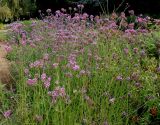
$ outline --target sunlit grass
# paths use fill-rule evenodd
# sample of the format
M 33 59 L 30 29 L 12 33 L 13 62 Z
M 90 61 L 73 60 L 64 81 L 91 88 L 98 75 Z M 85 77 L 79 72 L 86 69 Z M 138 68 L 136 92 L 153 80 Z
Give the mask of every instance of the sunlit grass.
M 6 34 L 7 36 L 7 31 L 5 30 L 0 30 L 0 41 L 4 41 L 8 38 L 7 37 Z

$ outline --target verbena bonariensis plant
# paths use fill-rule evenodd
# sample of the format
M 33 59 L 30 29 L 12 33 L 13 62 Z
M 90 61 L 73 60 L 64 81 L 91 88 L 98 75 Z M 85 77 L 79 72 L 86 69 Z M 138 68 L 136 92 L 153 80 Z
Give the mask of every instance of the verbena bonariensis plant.
M 160 71 L 159 60 L 153 57 L 151 58 L 148 56 L 146 43 L 151 42 L 159 38 L 158 32 L 152 32 L 147 29 L 147 24 L 151 21 L 147 18 L 135 17 L 135 22 L 128 23 L 125 14 L 121 12 L 120 16 L 114 13 L 108 18 L 104 18 L 97 16 L 88 15 L 87 13 L 76 13 L 73 15 L 67 14 L 65 8 L 55 12 L 55 14 L 51 14 L 51 10 L 47 10 L 48 14 L 43 20 L 31 20 L 31 25 L 25 25 L 20 22 L 11 24 L 12 35 L 10 44 L 5 48 L 9 47 L 8 59 L 15 62 L 13 66 L 15 82 L 10 90 L 1 89 L 2 93 L 2 98 L 0 102 L 2 115 L 0 117 L 2 124 L 14 124 L 18 125 L 23 124 L 60 125 L 109 125 L 148 124 L 154 124 L 154 122 L 159 122 L 159 95 Z M 81 11 L 83 6 L 77 6 Z

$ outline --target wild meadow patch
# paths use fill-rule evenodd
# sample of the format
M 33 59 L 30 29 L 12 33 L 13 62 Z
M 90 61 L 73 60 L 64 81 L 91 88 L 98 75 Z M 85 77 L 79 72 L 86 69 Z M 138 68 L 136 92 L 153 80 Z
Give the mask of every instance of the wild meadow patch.
M 124 13 L 118 14 L 114 13 L 108 18 L 90 15 L 86 13 L 82 13 L 83 6 L 79 5 L 77 10 L 78 12 L 72 15 L 66 13 L 65 9 L 58 10 L 52 15 L 51 10 L 47 10 L 48 15 L 41 20 L 32 20 L 28 23 L 15 22 L 10 25 L 11 30 L 9 44 L 5 47 L 10 53 L 6 56 L 9 60 L 14 62 L 12 68 L 13 72 L 12 75 L 15 82 L 6 90 L 4 83 L 0 87 L 0 113 L 0 123 L 6 125 L 36 124 L 45 125 L 135 125 L 158 125 L 160 122 L 160 100 L 159 96 L 160 88 L 160 44 L 159 40 L 160 38 L 158 26 L 158 20 L 153 20 L 149 17 L 145 17 L 135 16 L 133 11 L 130 11 L 130 16 L 126 17 Z M 152 24 L 158 28 L 152 29 Z

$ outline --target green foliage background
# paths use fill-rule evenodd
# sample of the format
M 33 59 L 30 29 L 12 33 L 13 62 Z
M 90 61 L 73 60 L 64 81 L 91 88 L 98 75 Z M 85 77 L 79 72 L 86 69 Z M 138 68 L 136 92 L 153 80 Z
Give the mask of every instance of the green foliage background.
M 36 9 L 36 0 L 0 0 L 0 21 L 2 22 L 13 19 L 14 18 L 16 18 L 20 16 L 21 15 L 28 15 L 29 13 L 33 13 Z

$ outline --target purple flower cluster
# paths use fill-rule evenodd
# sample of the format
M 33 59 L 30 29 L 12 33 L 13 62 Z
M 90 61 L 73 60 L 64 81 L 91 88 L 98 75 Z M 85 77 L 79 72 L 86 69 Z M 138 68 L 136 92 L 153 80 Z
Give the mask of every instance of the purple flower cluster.
M 52 97 L 52 102 L 54 105 L 57 101 L 57 99 L 61 97 L 61 98 L 65 99 L 67 94 L 66 95 L 65 88 L 63 87 L 57 86 L 59 87 L 56 87 L 53 91 L 49 91 L 48 94 L 48 95 Z
M 48 89 L 50 87 L 51 77 L 47 77 L 47 76 L 44 72 L 41 76 L 41 79 L 44 85 L 44 87 Z

